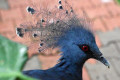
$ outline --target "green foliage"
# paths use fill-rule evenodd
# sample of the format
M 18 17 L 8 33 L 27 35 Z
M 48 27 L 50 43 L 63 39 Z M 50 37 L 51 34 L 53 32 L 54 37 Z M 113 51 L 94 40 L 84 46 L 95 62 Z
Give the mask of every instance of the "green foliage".
M 0 35 L 0 80 L 17 80 L 15 79 L 20 80 L 35 80 L 33 79 L 23 75 L 21 72 L 23 66 L 27 59 L 27 50 L 26 46 L 20 44 L 9 40 Z
M 120 4 L 120 0 L 116 0 L 117 3 Z

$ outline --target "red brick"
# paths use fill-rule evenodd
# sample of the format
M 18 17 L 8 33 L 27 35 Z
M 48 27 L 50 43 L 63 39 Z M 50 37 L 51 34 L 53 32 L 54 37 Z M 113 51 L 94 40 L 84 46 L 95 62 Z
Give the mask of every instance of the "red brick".
M 100 6 L 102 4 L 101 0 L 91 0 L 92 4 L 93 2 L 94 7 Z
M 78 9 L 75 10 L 77 16 L 82 18 L 86 16 L 85 15 L 83 11 L 84 10 Z
M 0 34 L 12 40 L 14 40 L 14 38 L 16 35 L 16 34 L 13 22 L 11 21 L 7 21 L 9 22 L 4 23 L 6 22 L 2 23 L 0 23 Z
M 23 18 L 16 20 L 15 21 L 16 26 L 20 26 L 18 25 L 25 23 L 30 22 L 34 23 L 36 19 L 35 17 L 30 14 L 25 11 L 27 10 L 23 10 L 22 17 L 23 15 Z M 22 9 L 23 9 L 23 8 L 22 7 Z
M 37 3 L 42 4 L 44 3 L 42 2 L 46 2 L 50 0 L 45 1 L 47 0 L 29 0 L 33 6 L 33 4 L 39 4 Z
M 48 57 L 40 55 L 39 58 L 42 64 L 42 69 L 47 69 L 53 67 L 56 63 L 60 56 L 48 56 Z
M 106 25 L 108 30 L 112 30 L 116 27 L 119 27 L 120 25 L 120 16 L 116 16 L 116 17 L 107 18 L 103 18 L 104 23 L 105 21 L 105 25 Z
M 30 4 L 30 0 L 23 0 L 25 1 L 21 0 L 8 0 L 8 2 L 10 6 L 10 8 L 16 8 L 29 5 Z
M 73 5 L 76 9 L 85 8 L 91 8 L 92 6 L 91 1 L 89 0 L 77 0 L 79 1 L 73 1 L 72 3 L 72 7 Z
M 96 60 L 94 59 L 89 59 L 87 62 L 91 64 L 96 64 Z
M 15 8 L 17 9 L 4 10 L 1 11 L 2 20 L 5 22 L 7 21 L 14 20 L 18 20 L 23 18 L 21 13 L 23 12 L 19 9 L 21 8 Z
M 102 0 L 91 0 L 92 4 L 93 2 L 94 7 L 97 7 L 103 5 L 109 5 L 114 4 L 114 1 L 108 2 L 102 2 Z
M 106 6 L 109 12 L 112 16 L 115 16 L 120 15 L 120 6 L 115 4 L 115 3 L 111 4 L 107 4 Z
M 96 19 L 93 21 L 93 30 L 96 31 L 101 31 L 105 32 L 106 30 L 106 28 L 104 24 L 100 18 Z
M 100 47 L 102 46 L 102 44 L 98 36 L 96 35 L 95 34 L 95 38 L 97 46 Z
M 59 1 L 55 0 L 50 1 L 52 0 L 31 0 L 31 4 L 30 5 L 38 8 L 42 7 L 46 8 L 44 7 L 48 7 L 49 8 L 59 4 L 56 3 Z
M 88 15 L 91 19 L 99 17 L 110 16 L 108 10 L 105 5 L 101 5 L 101 6 L 93 8 L 86 8 L 85 10 Z
M 83 67 L 83 73 L 82 77 L 83 75 L 83 80 L 90 80 L 90 78 L 85 67 Z
M 12 32 L 14 31 L 14 25 L 12 21 L 6 21 L 8 22 L 4 22 L 0 23 L 0 32 L 8 32 L 9 34 L 9 31 Z
M 33 16 L 31 14 L 27 12 L 26 8 L 28 7 L 26 6 L 24 6 L 20 8 L 20 12 L 21 11 L 23 12 L 21 13 L 24 19 L 29 17 L 28 16 L 30 17 L 31 16 Z
M 19 24 L 23 24 L 28 20 L 24 19 L 20 19 L 22 20 L 16 20 L 15 22 L 15 26 L 17 27 L 21 25 Z
M 17 36 L 16 33 L 17 32 L 13 32 L 14 35 L 9 37 L 7 37 L 11 40 L 16 41 L 14 42 L 18 42 L 22 44 L 23 44 L 27 43 L 25 39 Z M 8 35 L 10 35 L 9 33 Z

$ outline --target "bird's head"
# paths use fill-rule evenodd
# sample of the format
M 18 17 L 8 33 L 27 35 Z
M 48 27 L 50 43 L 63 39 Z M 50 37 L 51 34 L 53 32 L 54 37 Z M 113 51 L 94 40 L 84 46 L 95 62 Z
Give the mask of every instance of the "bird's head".
M 46 11 L 46 7 L 44 11 L 44 8 L 42 13 L 40 13 L 43 17 L 43 14 L 48 16 L 46 17 L 48 18 L 44 18 L 40 17 L 40 18 L 34 26 L 30 24 L 31 25 L 21 25 L 21 27 L 16 29 L 17 36 L 24 37 L 25 32 L 26 33 L 30 33 L 30 36 L 32 32 L 32 40 L 33 38 L 37 38 L 36 41 L 40 41 L 40 46 L 38 51 L 40 52 L 46 48 L 47 48 L 46 45 L 49 47 L 53 46 L 57 46 L 56 45 L 61 47 L 62 54 L 62 58 L 63 57 L 70 60 L 71 62 L 76 63 L 82 62 L 84 63 L 87 59 L 92 58 L 96 59 L 100 61 L 104 64 L 109 67 L 109 65 L 108 61 L 104 58 L 97 45 L 96 44 L 95 38 L 93 34 L 90 30 L 85 28 L 85 25 L 83 25 L 85 21 L 84 19 L 78 17 L 74 12 L 71 6 L 67 6 L 70 8 L 68 9 L 63 6 L 61 6 L 61 2 L 58 3 L 60 4 L 59 9 L 61 11 L 58 11 L 58 9 L 53 10 L 53 12 L 49 11 Z M 37 14 L 35 9 L 31 7 L 27 7 L 27 11 L 30 12 L 33 16 L 33 14 Z M 65 0 L 65 4 L 69 4 L 66 2 Z M 52 17 L 51 13 L 52 15 L 53 13 L 54 17 Z M 64 16 L 61 16 L 62 14 Z M 56 15 L 54 15 L 55 13 Z M 60 16 L 58 16 L 59 14 Z M 51 21 L 52 19 L 52 23 Z M 47 25 L 44 25 L 45 24 Z M 73 26 L 70 26 L 71 25 Z M 21 28 L 22 27 L 24 28 Z
M 83 27 L 74 27 L 73 25 L 73 27 L 65 32 L 66 34 L 62 36 L 60 40 L 59 41 L 59 45 L 61 46 L 62 56 L 70 60 L 70 61 L 78 64 L 79 62 L 81 65 L 81 61 L 83 63 L 90 58 L 93 58 L 98 60 L 108 67 L 110 66 L 108 62 L 103 56 L 103 55 L 100 51 L 97 45 L 96 44 L 95 38 L 93 34 L 90 30 Z

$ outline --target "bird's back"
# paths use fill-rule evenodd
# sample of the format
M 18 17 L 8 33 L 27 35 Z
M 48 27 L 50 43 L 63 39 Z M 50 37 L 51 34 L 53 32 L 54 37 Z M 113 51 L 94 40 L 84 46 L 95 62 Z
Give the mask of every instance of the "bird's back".
M 73 78 L 72 75 L 65 72 L 65 70 L 58 70 L 54 68 L 50 68 L 52 69 L 44 70 L 33 70 L 25 71 L 22 73 L 33 78 L 44 80 L 74 80 L 74 76 Z

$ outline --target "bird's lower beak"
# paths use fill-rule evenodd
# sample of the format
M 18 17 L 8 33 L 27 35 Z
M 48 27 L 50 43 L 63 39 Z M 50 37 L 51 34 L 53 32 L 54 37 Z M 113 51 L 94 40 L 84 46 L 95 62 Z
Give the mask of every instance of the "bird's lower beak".
M 110 65 L 108 61 L 101 55 L 99 56 L 95 56 L 95 60 L 96 59 L 101 62 L 106 66 L 109 68 L 110 68 Z

